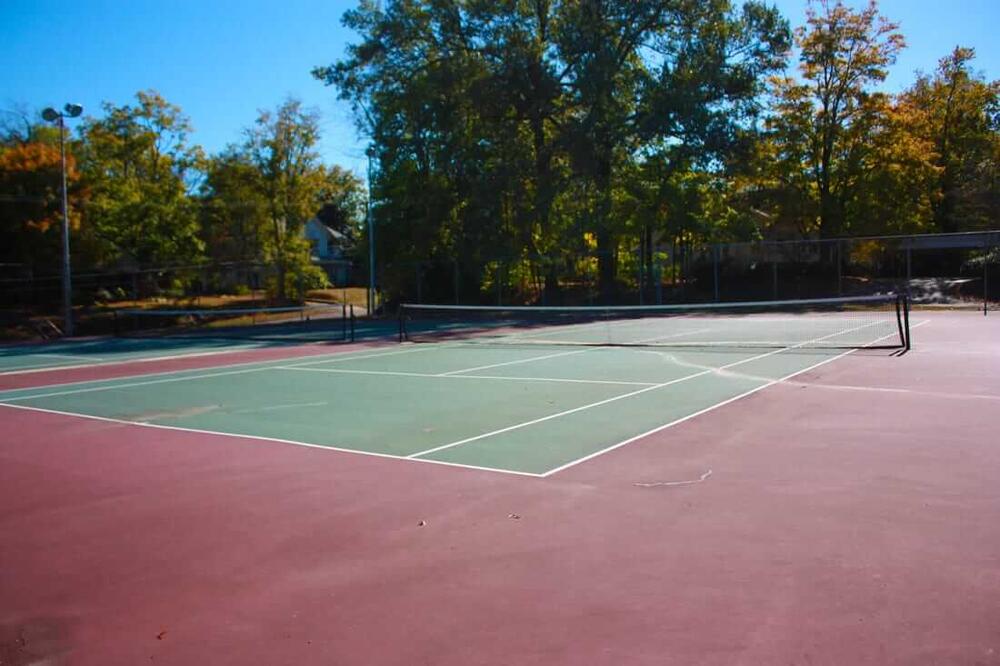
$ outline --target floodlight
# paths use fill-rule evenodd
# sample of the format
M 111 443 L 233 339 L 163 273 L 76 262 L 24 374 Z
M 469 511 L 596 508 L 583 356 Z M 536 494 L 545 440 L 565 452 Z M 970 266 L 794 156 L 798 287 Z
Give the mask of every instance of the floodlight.
M 49 122 L 57 123 L 59 129 L 62 185 L 62 215 L 63 219 L 62 230 L 62 282 L 64 317 L 64 333 L 68 338 L 73 336 L 72 290 L 69 242 L 69 225 L 65 141 L 65 118 L 74 118 L 80 116 L 83 110 L 82 105 L 74 103 L 65 103 L 63 114 L 51 107 L 45 108 L 42 112 L 43 119 Z

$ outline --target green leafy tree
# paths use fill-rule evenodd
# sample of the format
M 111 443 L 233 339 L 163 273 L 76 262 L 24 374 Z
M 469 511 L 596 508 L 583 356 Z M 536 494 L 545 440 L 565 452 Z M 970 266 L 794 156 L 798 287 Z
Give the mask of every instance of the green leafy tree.
M 305 223 L 316 214 L 329 199 L 331 188 L 331 173 L 321 162 L 316 147 L 320 137 L 318 112 L 304 108 L 299 100 L 289 99 L 273 111 L 262 111 L 253 126 L 248 128 L 242 149 L 247 163 L 253 167 L 265 213 L 266 229 L 261 236 L 266 256 L 276 269 L 275 292 L 279 299 L 284 299 L 291 292 L 300 298 L 307 289 L 325 286 L 326 280 L 321 270 L 311 264 L 309 246 L 303 236 Z
M 938 231 L 950 232 L 995 226 L 1000 208 L 1000 125 L 1000 81 L 987 81 L 970 67 L 976 53 L 972 48 L 956 47 L 952 53 L 941 59 L 933 75 L 919 75 L 915 83 L 900 96 L 900 106 L 907 110 L 911 135 L 929 143 L 935 155 L 934 163 L 939 169 L 939 177 L 933 188 L 933 219 Z
M 815 211 L 815 220 L 801 220 L 806 233 L 816 230 L 823 236 L 836 236 L 849 230 L 845 204 L 869 149 L 869 131 L 877 126 L 888 102 L 886 95 L 872 91 L 873 86 L 883 81 L 898 52 L 905 46 L 897 25 L 880 16 L 875 0 L 859 11 L 853 11 L 839 1 L 812 0 L 807 8 L 807 25 L 796 30 L 795 40 L 800 52 L 800 82 L 790 77 L 773 78 L 774 113 L 769 120 L 771 153 L 782 165 L 782 179 L 796 191 L 813 200 L 799 209 L 804 213 Z M 801 177 L 802 172 L 808 175 L 808 185 Z
M 119 106 L 104 104 L 104 117 L 86 119 L 80 131 L 79 165 L 81 176 L 89 192 L 89 199 L 84 214 L 84 233 L 89 235 L 100 249 L 102 262 L 143 267 L 196 262 L 202 254 L 196 203 L 188 196 L 202 156 L 200 148 L 189 143 L 190 123 L 178 107 L 169 103 L 154 90 L 136 94 L 136 104 Z
M 260 172 L 247 154 L 238 147 L 231 146 L 220 154 L 212 157 L 207 162 L 204 181 L 201 187 L 202 206 L 201 213 L 201 232 L 208 256 L 215 262 L 251 262 L 256 263 L 265 261 L 269 218 L 269 209 Z
M 763 75 L 780 64 L 788 29 L 775 11 L 748 2 L 740 13 L 721 0 L 701 4 L 690 0 L 627 2 L 511 2 L 498 3 L 366 2 L 345 16 L 345 23 L 362 35 L 344 60 L 313 72 L 354 104 L 362 129 L 369 134 L 377 150 L 376 194 L 381 256 L 392 256 L 400 276 L 423 258 L 450 254 L 482 266 L 498 255 L 509 261 L 551 259 L 568 251 L 598 252 L 602 287 L 608 292 L 616 279 L 616 260 L 624 235 L 632 233 L 628 220 L 631 208 L 623 187 L 632 163 L 658 149 L 665 152 L 683 143 L 701 147 L 706 167 L 729 157 L 755 103 Z M 476 278 L 500 280 L 500 267 L 495 263 Z M 555 283 L 547 270 L 545 284 Z

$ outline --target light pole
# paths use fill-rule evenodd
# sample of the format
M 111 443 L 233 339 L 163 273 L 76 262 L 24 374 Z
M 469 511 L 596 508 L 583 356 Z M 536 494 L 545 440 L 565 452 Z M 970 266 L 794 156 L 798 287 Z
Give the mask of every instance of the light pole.
M 63 329 L 65 336 L 72 337 L 73 331 L 70 252 L 69 247 L 69 232 L 67 178 L 65 150 L 65 117 L 74 118 L 80 116 L 83 110 L 81 104 L 67 103 L 64 107 L 64 111 L 60 112 L 50 107 L 43 110 L 42 116 L 46 121 L 55 123 L 59 126 L 61 165 L 62 204 L 62 288 L 64 319 Z
M 369 306 L 368 313 L 370 317 L 373 316 L 376 308 L 375 265 L 375 247 L 374 226 L 372 212 L 372 166 L 371 168 L 372 150 L 370 146 L 367 152 L 367 184 L 368 194 L 366 206 L 366 218 L 368 235 L 369 255 Z

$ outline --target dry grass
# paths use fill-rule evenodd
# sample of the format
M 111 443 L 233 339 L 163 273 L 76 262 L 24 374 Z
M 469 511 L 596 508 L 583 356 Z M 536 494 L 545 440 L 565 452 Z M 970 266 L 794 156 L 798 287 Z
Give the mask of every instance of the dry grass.
M 366 306 L 366 287 L 344 287 L 342 288 L 334 288 L 314 290 L 307 292 L 306 297 L 310 300 L 324 301 L 334 303 L 344 303 L 364 307 Z

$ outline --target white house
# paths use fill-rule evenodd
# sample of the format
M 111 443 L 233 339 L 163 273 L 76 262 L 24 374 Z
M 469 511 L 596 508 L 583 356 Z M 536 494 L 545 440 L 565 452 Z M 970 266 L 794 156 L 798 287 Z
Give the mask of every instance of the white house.
M 348 240 L 346 236 L 322 223 L 318 218 L 311 218 L 304 227 L 304 237 L 310 242 L 312 260 L 314 264 L 321 266 L 326 272 L 331 283 L 335 286 L 345 286 L 349 280 L 351 262 L 346 258 L 344 253 Z

